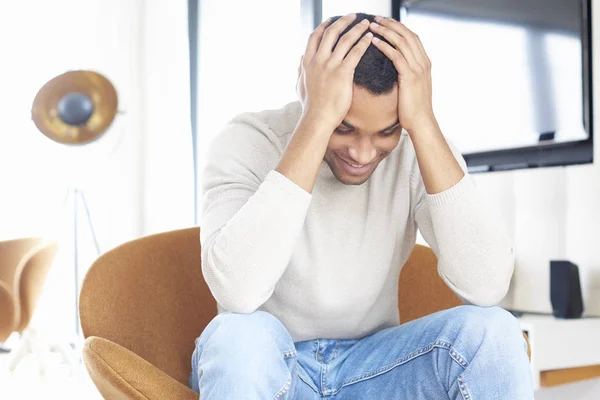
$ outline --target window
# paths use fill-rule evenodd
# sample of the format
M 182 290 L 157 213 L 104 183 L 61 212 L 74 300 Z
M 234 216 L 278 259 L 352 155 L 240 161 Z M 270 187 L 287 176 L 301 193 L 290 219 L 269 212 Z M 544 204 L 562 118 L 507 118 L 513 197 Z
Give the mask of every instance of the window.
M 206 151 L 211 141 L 223 128 L 229 120 L 240 113 L 278 108 L 297 99 L 295 88 L 299 63 L 306 43 L 307 31 L 303 25 L 301 0 L 282 1 L 278 0 L 237 1 L 208 0 L 199 2 L 197 61 L 198 65 L 196 151 L 197 156 L 198 192 L 201 187 L 201 179 Z

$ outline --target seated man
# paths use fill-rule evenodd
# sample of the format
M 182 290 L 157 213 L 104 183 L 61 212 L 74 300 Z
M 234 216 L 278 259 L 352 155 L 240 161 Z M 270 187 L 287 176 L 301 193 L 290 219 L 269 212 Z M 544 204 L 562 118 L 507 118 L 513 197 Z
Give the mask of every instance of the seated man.
M 398 21 L 361 14 L 353 14 L 323 22 L 310 37 L 300 67 L 298 85 L 299 100 L 278 110 L 238 116 L 212 143 L 203 181 L 204 203 L 201 221 L 202 271 L 220 311 L 196 341 L 190 384 L 203 400 L 278 399 L 533 399 L 533 387 L 525 345 L 517 319 L 495 305 L 506 294 L 515 263 L 512 244 L 498 217 L 479 194 L 459 152 L 446 142 L 432 110 L 431 63 L 418 37 Z M 439 257 L 439 276 L 467 304 L 399 326 L 398 303 L 398 276 L 416 241 L 417 228 Z

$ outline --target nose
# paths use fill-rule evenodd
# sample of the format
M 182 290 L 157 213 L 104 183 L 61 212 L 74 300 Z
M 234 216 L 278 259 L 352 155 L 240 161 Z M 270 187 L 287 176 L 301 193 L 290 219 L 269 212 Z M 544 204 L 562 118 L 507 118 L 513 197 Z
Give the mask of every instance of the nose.
M 373 146 L 369 138 L 364 138 L 352 144 L 349 149 L 349 154 L 352 159 L 352 163 L 363 165 L 368 164 L 374 160 L 376 156 L 377 152 Z

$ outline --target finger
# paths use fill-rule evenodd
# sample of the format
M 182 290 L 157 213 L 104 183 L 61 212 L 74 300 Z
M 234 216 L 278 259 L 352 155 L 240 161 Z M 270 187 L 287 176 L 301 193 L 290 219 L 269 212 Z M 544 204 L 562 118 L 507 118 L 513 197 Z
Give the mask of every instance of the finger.
M 328 27 L 323 34 L 319 47 L 317 51 L 316 56 L 324 59 L 327 59 L 331 57 L 333 47 L 340 35 L 356 18 L 356 14 L 350 14 L 340 18 Z
M 412 31 L 405 25 L 400 22 L 393 19 L 389 18 L 376 17 L 375 19 L 378 24 L 396 33 L 400 36 L 404 38 L 407 42 L 420 65 L 425 65 L 425 59 L 427 56 L 423 48 L 417 35 Z
M 349 31 L 342 36 L 339 40 L 331 57 L 331 59 L 341 63 L 348 53 L 353 47 L 363 34 L 363 33 L 369 29 L 369 19 L 363 19 L 360 23 L 356 25 Z
M 417 43 L 422 57 L 425 62 L 425 65 L 431 67 L 431 62 L 428 56 L 420 39 L 418 35 L 415 34 L 416 43 Z
M 306 65 L 311 62 L 319 47 L 319 45 L 322 39 L 323 34 L 330 23 L 330 19 L 327 19 L 320 24 L 311 34 L 309 37 L 303 59 L 307 63 L 303 65 Z
M 390 18 L 384 18 L 379 16 L 374 19 L 381 25 L 391 29 L 395 31 L 401 35 L 401 36 L 412 37 L 414 40 L 409 43 L 417 45 L 412 49 L 416 56 L 418 49 L 418 53 L 423 57 L 421 58 L 429 63 L 429 59 L 420 39 L 418 35 L 408 28 L 407 26 L 400 22 Z
M 407 36 L 415 35 L 415 33 L 411 31 L 408 27 L 400 22 L 395 20 L 391 18 L 385 18 L 378 16 L 375 18 L 375 22 L 392 30 L 402 36 Z
M 371 31 L 383 37 L 389 42 L 395 46 L 402 54 L 408 63 L 409 66 L 414 69 L 423 66 L 419 61 L 414 53 L 413 49 L 410 46 L 407 39 L 396 32 L 386 27 L 373 22 L 370 26 Z
M 376 46 L 380 51 L 390 59 L 393 63 L 400 76 L 405 76 L 410 73 L 411 69 L 407 61 L 402 53 L 384 41 L 374 37 L 371 43 Z
M 354 71 L 359 62 L 371 43 L 373 35 L 370 31 L 365 35 L 359 41 L 348 53 L 342 64 L 351 70 Z

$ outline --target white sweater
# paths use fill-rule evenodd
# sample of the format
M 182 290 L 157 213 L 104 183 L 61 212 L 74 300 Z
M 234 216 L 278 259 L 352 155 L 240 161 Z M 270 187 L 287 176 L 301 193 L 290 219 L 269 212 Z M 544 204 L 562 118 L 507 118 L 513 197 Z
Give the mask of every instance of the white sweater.
M 328 165 L 323 161 L 312 195 L 275 170 L 300 117 L 301 107 L 297 101 L 281 109 L 241 115 L 233 120 L 213 141 L 208 152 L 208 161 L 203 177 L 203 206 L 201 220 L 202 269 L 204 277 L 218 304 L 218 312 L 250 313 L 258 309 L 271 313 L 281 321 L 296 341 L 323 338 L 349 339 L 362 337 L 399 323 L 398 304 L 398 282 L 400 270 L 413 249 L 418 228 L 439 259 L 439 274 L 449 287 L 467 303 L 489 307 L 500 301 L 506 293 L 513 270 L 514 258 L 512 243 L 500 219 L 478 192 L 469 174 L 454 186 L 441 193 L 430 195 L 426 193 L 410 137 L 404 132 L 398 146 L 376 169 L 368 181 L 359 186 L 344 185 L 335 178 Z M 466 162 L 453 147 L 453 151 L 464 170 Z

